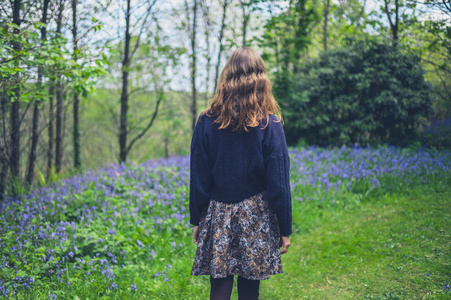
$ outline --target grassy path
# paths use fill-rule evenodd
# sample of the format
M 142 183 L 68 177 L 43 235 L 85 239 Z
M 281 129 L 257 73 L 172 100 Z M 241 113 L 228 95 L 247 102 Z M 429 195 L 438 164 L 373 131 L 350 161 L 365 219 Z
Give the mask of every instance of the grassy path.
M 340 209 L 325 211 L 319 226 L 307 233 L 293 235 L 289 253 L 283 256 L 284 273 L 261 283 L 261 299 L 451 299 L 451 291 L 443 292 L 444 283 L 451 284 L 451 239 L 450 235 L 451 223 L 451 189 L 438 193 L 423 187 L 414 190 L 403 196 L 387 196 L 367 202 L 349 209 Z M 233 293 L 236 300 L 236 285 Z

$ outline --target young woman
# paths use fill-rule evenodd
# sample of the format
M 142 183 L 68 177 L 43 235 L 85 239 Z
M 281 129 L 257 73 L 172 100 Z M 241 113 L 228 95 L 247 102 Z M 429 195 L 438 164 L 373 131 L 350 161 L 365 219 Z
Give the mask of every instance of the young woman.
M 263 61 L 259 54 L 251 48 L 244 47 L 236 50 L 231 56 L 220 74 L 215 95 L 210 100 L 210 106 L 198 117 L 191 143 L 190 179 L 189 207 L 190 211 L 190 223 L 194 225 L 193 238 L 197 248 L 191 275 L 210 275 L 211 290 L 210 299 L 230 299 L 234 275 L 238 275 L 238 289 L 239 299 L 253 300 L 258 298 L 260 280 L 269 279 L 270 275 L 282 274 L 281 254 L 286 253 L 290 244 L 290 235 L 292 231 L 292 216 L 290 182 L 290 163 L 285 136 L 281 120 L 280 109 L 272 94 L 272 87 Z

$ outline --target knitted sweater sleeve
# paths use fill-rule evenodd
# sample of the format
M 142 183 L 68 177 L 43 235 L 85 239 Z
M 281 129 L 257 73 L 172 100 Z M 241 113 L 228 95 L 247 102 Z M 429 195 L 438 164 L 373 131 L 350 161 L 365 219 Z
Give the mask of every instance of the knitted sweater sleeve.
M 276 123 L 272 120 L 279 120 L 276 116 L 270 115 L 267 133 L 263 141 L 263 151 L 266 176 L 266 195 L 270 206 L 273 210 L 277 217 L 281 236 L 289 236 L 292 232 L 292 211 L 290 181 L 290 160 L 284 130 L 281 122 Z
M 201 118 L 199 118 L 196 124 L 192 138 L 191 144 L 190 165 L 190 186 L 189 199 L 190 221 L 191 225 L 199 225 L 200 216 L 204 208 L 208 206 L 210 198 L 210 189 L 211 179 L 210 168 L 207 149 L 207 143 L 204 132 L 205 119 L 200 123 Z

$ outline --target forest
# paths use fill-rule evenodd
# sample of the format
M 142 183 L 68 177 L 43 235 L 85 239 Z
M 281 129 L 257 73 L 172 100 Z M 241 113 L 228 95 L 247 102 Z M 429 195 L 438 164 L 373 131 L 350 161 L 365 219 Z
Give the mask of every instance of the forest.
M 448 299 L 450 291 L 449 235 L 450 215 L 443 207 L 449 207 L 451 194 L 451 0 L 441 0 L 39 0 L 0 0 L 0 249 L 0 295 L 8 299 L 206 299 L 208 280 L 188 277 L 193 252 L 187 208 L 190 143 L 199 114 L 206 109 L 217 88 L 218 77 L 229 56 L 239 47 L 255 48 L 265 62 L 282 115 L 292 163 L 291 178 L 295 235 L 293 253 L 285 256 L 287 275 L 262 287 L 263 299 Z M 360 273 L 361 279 L 349 280 Z

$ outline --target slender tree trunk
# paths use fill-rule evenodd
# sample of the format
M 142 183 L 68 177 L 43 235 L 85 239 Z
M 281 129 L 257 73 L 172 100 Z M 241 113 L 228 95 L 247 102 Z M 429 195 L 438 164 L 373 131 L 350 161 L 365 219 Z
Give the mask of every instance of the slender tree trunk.
M 330 0 L 324 0 L 324 14 L 323 33 L 323 50 L 326 51 L 328 47 L 327 43 L 328 37 L 328 22 L 329 16 Z
M 61 172 L 62 168 L 63 148 L 63 115 L 62 117 L 63 111 L 63 95 L 61 78 L 59 78 L 56 84 L 56 134 L 55 147 L 56 145 L 55 154 L 55 168 L 57 173 Z M 64 8 L 64 4 L 65 0 L 61 0 L 59 4 L 59 8 L 57 22 L 57 33 L 60 34 L 62 29 L 62 19 Z
M 206 71 L 206 91 L 205 98 L 207 101 L 210 97 L 209 98 L 210 92 L 209 94 L 210 88 L 210 82 L 211 66 L 211 62 L 212 58 L 210 54 L 211 49 L 210 48 L 209 33 L 206 33 L 206 45 L 207 43 L 206 50 L 206 66 L 207 70 Z
M 392 35 L 393 45 L 393 46 L 397 47 L 399 40 L 399 35 L 398 37 L 399 31 L 399 6 L 400 8 L 399 0 L 395 0 L 395 12 L 394 21 L 392 18 L 391 14 L 389 10 L 389 4 L 390 0 L 384 0 L 384 11 L 386 14 L 389 22 Z
M 295 45 L 294 54 L 293 73 L 296 74 L 300 71 L 298 65 L 301 53 L 305 47 L 305 42 L 301 38 L 306 37 L 307 33 L 306 26 L 307 26 L 306 17 L 306 4 L 307 0 L 299 0 L 296 4 L 296 10 L 299 15 L 297 27 L 295 31 Z
M 395 0 L 395 26 L 394 24 L 392 31 L 393 29 L 393 35 L 394 45 L 397 46 L 399 41 L 398 30 L 399 32 L 399 0 Z
M 8 155 L 6 147 L 7 143 L 6 138 L 6 130 L 5 126 L 7 115 L 7 98 L 5 93 L 0 92 L 0 103 L 1 115 L 0 113 L 2 125 L 0 129 L 2 133 L 3 140 L 0 140 L 0 198 L 0 202 L 6 199 L 6 179 L 8 175 L 9 168 L 8 159 Z
M 164 144 L 165 158 L 168 158 L 169 156 L 169 139 L 166 135 L 164 139 Z
M 242 11 L 242 47 L 246 47 L 247 45 L 247 39 L 246 41 L 247 35 L 247 27 L 249 22 L 250 16 L 250 12 L 247 12 L 246 7 L 247 6 L 249 6 L 249 3 L 243 2 L 245 1 L 240 0 L 240 4 Z
M 220 30 L 219 39 L 218 38 L 219 43 L 219 47 L 218 56 L 215 73 L 215 90 L 216 92 L 217 83 L 219 75 L 219 70 L 221 59 L 223 48 L 223 38 L 224 34 L 226 17 L 227 9 L 229 2 L 229 0 L 224 0 L 223 5 L 223 12 Z
M 286 41 L 282 44 L 283 62 L 283 72 L 288 75 L 290 63 L 291 57 L 291 43 L 290 43 Z M 285 29 L 286 31 L 285 33 L 288 37 L 291 30 L 290 25 L 287 21 L 285 24 Z M 288 10 L 291 12 L 291 9 Z M 296 50 L 297 49 L 293 50 L 296 51 Z M 292 64 L 295 65 L 295 63 Z
M 36 160 L 36 153 L 37 145 L 39 137 L 39 111 L 40 113 L 39 105 L 42 101 L 40 99 L 36 99 L 34 105 L 32 127 L 32 140 L 29 158 L 28 168 L 27 181 L 30 186 L 32 185 L 34 176 L 34 167 Z M 48 8 L 50 0 L 44 0 L 43 5 L 43 9 L 42 14 L 41 23 L 47 24 L 47 18 Z M 40 89 L 42 82 L 43 72 L 42 68 L 38 68 L 38 77 L 37 81 L 38 89 Z M 41 38 L 42 44 L 46 44 L 46 37 L 47 31 L 44 25 L 41 29 Z
M 210 40 L 210 35 L 211 25 L 210 14 L 209 16 L 210 11 L 208 5 L 205 0 L 204 2 L 203 0 L 204 15 L 205 27 L 205 32 L 206 54 L 205 56 L 206 60 L 206 87 L 205 100 L 207 101 L 209 98 L 210 83 L 211 65 L 211 60 L 212 58 L 210 54 L 211 49 Z
M 197 120 L 197 101 L 196 78 L 196 60 L 197 56 L 196 51 L 196 43 L 197 21 L 197 11 L 198 1 L 194 0 L 193 13 L 193 21 L 192 25 L 191 44 L 192 55 L 191 68 L 191 74 L 192 96 L 191 108 L 192 120 L 192 131 L 194 132 L 195 125 Z
M 124 55 L 122 63 L 122 85 L 121 104 L 120 127 L 119 139 L 120 151 L 120 158 L 119 162 L 125 162 L 127 158 L 127 130 L 128 126 L 127 122 L 128 100 L 128 84 L 130 55 L 130 11 L 131 7 L 130 0 L 127 0 L 126 22 L 125 39 L 125 44 Z
M 5 156 L 6 149 L 3 146 L 3 144 L 0 144 L 0 194 L 0 202 L 6 199 L 6 180 L 8 173 L 8 164 L 7 160 Z
M 52 80 L 50 84 L 49 91 L 49 117 L 48 134 L 48 138 L 47 161 L 47 182 L 50 177 L 52 173 L 53 169 L 54 149 L 54 114 L 54 92 L 55 82 Z
M 277 74 L 280 74 L 281 70 L 281 66 L 280 53 L 279 46 L 280 48 L 280 36 L 278 31 L 277 26 L 274 26 L 274 30 L 275 38 L 273 46 L 274 46 L 275 60 L 276 63 L 275 63 L 277 70 Z M 272 2 L 270 2 L 270 10 L 269 8 L 270 14 L 270 18 L 273 18 L 274 16 L 274 12 L 273 14 L 274 9 L 273 5 L 275 4 Z
M 28 161 L 27 183 L 31 186 L 33 181 L 34 173 L 34 165 L 36 161 L 36 151 L 39 135 L 39 105 L 40 101 L 36 98 L 34 105 L 33 113 L 32 128 L 32 134 L 30 151 Z M 42 74 L 38 74 L 38 85 L 40 85 L 42 81 Z
M 11 106 L 11 111 L 10 122 L 11 126 L 10 137 L 11 143 L 10 162 L 11 174 L 18 179 L 20 178 L 20 112 L 20 105 L 19 98 L 20 94 L 20 90 L 17 86 L 13 91 L 16 99 Z M 13 23 L 20 27 L 21 24 L 20 15 L 21 0 L 14 0 L 13 5 Z M 15 51 L 20 51 L 20 45 L 14 42 L 13 47 Z M 19 80 L 19 76 L 15 75 L 13 80 L 18 81 Z M 15 34 L 19 34 L 19 29 L 14 29 Z M 13 190 L 13 194 L 17 193 Z
M 79 100 L 77 92 L 75 90 L 74 94 L 73 107 L 73 133 L 74 163 L 74 167 L 77 171 L 81 169 L 81 147 L 80 142 L 79 119 Z M 72 17 L 73 25 L 72 29 L 73 41 L 73 52 L 74 50 L 73 57 L 74 61 L 77 61 L 78 57 L 77 56 L 78 47 L 77 28 L 77 6 L 78 0 L 72 0 Z
M 62 117 L 63 112 L 62 85 L 59 80 L 56 85 L 56 127 L 55 150 L 55 168 L 57 173 L 61 172 L 62 166 L 63 147 L 62 142 L 63 138 L 62 137 L 62 128 L 63 124 L 62 120 L 63 116 Z

